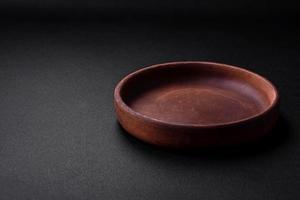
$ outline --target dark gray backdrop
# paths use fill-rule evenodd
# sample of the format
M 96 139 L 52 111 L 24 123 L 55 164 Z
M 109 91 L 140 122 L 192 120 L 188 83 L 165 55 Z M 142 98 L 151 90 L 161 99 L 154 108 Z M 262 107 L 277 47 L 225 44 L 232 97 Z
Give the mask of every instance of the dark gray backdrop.
M 293 16 L 298 14 L 299 8 L 298 4 L 296 0 L 211 0 L 207 1 L 203 0 L 122 0 L 100 0 L 96 1 L 90 0 L 71 0 L 67 1 L 53 0 L 43 0 L 39 1 L 33 0 L 2 0 L 0 3 L 0 15 L 14 17 L 18 16 L 25 17 L 30 16 L 34 18 L 43 17 L 47 17 L 51 18 L 55 17 L 80 18 L 105 16 L 122 18 L 130 16 L 142 17 L 145 16 L 172 16 L 193 15 L 205 17 L 212 17 L 233 15 L 234 16 L 254 18 L 263 16 L 264 17 L 279 16 L 280 18 L 288 16 Z
M 4 1 L 1 8 L 6 10 L 0 21 L 0 199 L 239 199 L 285 199 L 299 199 L 300 162 L 299 155 L 300 151 L 299 122 L 300 115 L 299 64 L 299 33 L 296 23 L 278 15 L 271 17 L 260 15 L 261 20 L 241 17 L 242 21 L 215 17 L 204 17 L 192 15 L 181 15 L 163 14 L 147 17 L 104 17 L 97 14 L 97 18 L 85 18 L 71 19 L 61 15 L 26 15 L 28 2 L 23 2 L 23 13 L 14 18 L 13 6 L 20 5 Z M 206 60 L 242 66 L 267 77 L 278 87 L 281 97 L 281 117 L 272 137 L 256 146 L 242 147 L 219 151 L 175 152 L 159 149 L 140 142 L 129 136 L 119 127 L 114 115 L 112 102 L 114 85 L 126 74 L 147 65 L 178 60 Z M 54 8 L 43 5 L 32 3 L 32 10 Z M 136 4 L 118 2 L 120 9 L 133 6 Z M 110 7 L 111 3 L 98 3 L 99 7 Z M 149 1 L 150 9 L 161 9 Z M 211 3 L 203 4 L 215 9 Z M 25 21 L 21 19 L 25 16 L 31 16 Z M 93 7 L 91 3 L 82 7 Z M 75 3 L 66 7 L 79 6 Z M 224 6 L 225 9 L 238 9 Z M 157 5 L 165 4 L 157 1 Z M 145 6 L 141 3 L 136 6 Z

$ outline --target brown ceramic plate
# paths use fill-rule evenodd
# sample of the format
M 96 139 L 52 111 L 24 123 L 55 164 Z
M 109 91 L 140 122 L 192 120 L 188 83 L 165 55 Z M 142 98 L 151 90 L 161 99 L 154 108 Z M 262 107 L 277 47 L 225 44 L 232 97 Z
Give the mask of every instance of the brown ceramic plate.
M 134 136 L 146 142 L 157 145 L 175 148 L 189 148 L 206 147 L 239 144 L 254 141 L 261 138 L 270 132 L 274 125 L 278 117 L 278 94 L 276 88 L 267 80 L 261 76 L 247 70 L 241 68 L 228 65 L 208 62 L 174 62 L 155 65 L 141 69 L 128 75 L 119 82 L 115 89 L 114 96 L 114 101 L 117 117 L 122 127 Z

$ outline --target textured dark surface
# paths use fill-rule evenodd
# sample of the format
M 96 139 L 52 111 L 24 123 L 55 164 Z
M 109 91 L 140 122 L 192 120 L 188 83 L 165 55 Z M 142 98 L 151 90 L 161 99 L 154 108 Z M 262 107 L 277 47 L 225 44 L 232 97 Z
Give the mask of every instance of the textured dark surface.
M 300 171 L 300 132 L 299 47 L 299 32 L 291 26 L 269 25 L 235 27 L 192 23 L 188 26 L 170 24 L 120 23 L 83 22 L 73 23 L 27 23 L 1 23 L 0 42 L 0 199 L 169 199 L 284 199 L 299 199 Z M 177 60 L 206 60 L 226 63 L 245 67 L 269 78 L 279 89 L 281 97 L 281 118 L 273 138 L 261 145 L 247 149 L 238 148 L 221 152 L 205 152 L 189 153 L 171 152 L 146 145 L 129 136 L 121 130 L 116 121 L 112 104 L 114 86 L 125 75 L 143 66 Z
M 34 18 L 43 17 L 75 18 L 80 17 L 80 18 L 106 16 L 119 18 L 130 17 L 137 17 L 137 18 L 149 16 L 153 17 L 156 16 L 175 17 L 179 15 L 195 15 L 209 17 L 217 17 L 222 18 L 229 15 L 243 17 L 247 16 L 252 18 L 261 17 L 280 16 L 277 18 L 282 18 L 288 15 L 292 16 L 299 14 L 299 3 L 295 0 L 239 0 L 212 0 L 208 1 L 200 0 L 163 0 L 165 1 L 157 0 L 96 0 L 70 0 L 66 1 L 56 0 L 43 0 L 39 1 L 33 0 L 0 0 L 0 16 L 13 17 L 21 18 L 30 16 Z

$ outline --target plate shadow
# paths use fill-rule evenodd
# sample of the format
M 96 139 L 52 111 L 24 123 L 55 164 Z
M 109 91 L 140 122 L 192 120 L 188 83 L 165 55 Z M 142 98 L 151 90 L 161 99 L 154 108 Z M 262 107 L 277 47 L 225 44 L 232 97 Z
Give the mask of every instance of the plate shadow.
M 187 157 L 196 158 L 221 159 L 236 159 L 259 155 L 269 152 L 279 147 L 290 139 L 290 127 L 285 117 L 281 113 L 278 120 L 276 125 L 270 134 L 259 141 L 247 144 L 231 146 L 226 147 L 195 149 L 197 150 L 179 150 L 169 149 L 149 144 L 139 140 L 132 136 L 124 130 L 118 122 L 116 122 L 116 129 L 122 137 L 122 141 L 130 148 L 135 148 L 140 151 L 151 154 L 155 153 L 173 155 L 178 155 Z

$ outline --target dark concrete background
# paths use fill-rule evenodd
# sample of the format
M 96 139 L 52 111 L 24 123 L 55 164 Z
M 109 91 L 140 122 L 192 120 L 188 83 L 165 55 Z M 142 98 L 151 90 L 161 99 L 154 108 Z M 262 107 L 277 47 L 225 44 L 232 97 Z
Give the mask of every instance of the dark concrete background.
M 196 1 L 191 0 L 179 1 L 87 1 L 73 0 L 65 2 L 56 0 L 37 1 L 3 0 L 0 4 L 0 199 L 73 199 L 209 199 L 294 200 L 300 198 L 300 135 L 300 89 L 299 77 L 300 67 L 300 43 L 297 17 L 298 5 L 293 1 L 228 0 Z M 281 98 L 281 118 L 271 137 L 254 146 L 240 147 L 223 150 L 188 152 L 175 152 L 159 149 L 143 143 L 131 137 L 118 126 L 113 110 L 113 90 L 118 81 L 127 74 L 142 67 L 157 63 L 181 60 L 201 60 L 219 62 L 245 67 L 268 78 L 278 87 Z
M 207 1 L 201 0 L 167 0 L 163 1 L 159 0 L 112 0 L 108 1 L 100 0 L 96 1 L 88 0 L 71 0 L 67 1 L 53 0 L 44 0 L 40 1 L 32 0 L 2 0 L 0 3 L 0 16 L 12 18 L 87 18 L 124 18 L 133 17 L 137 18 L 148 17 L 174 17 L 191 16 L 191 15 L 202 18 L 222 18 L 230 16 L 241 18 L 274 18 L 275 16 L 279 18 L 294 17 L 299 14 L 299 7 L 296 0 L 211 0 Z

